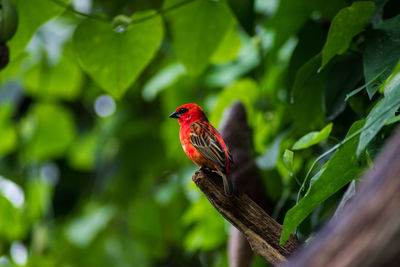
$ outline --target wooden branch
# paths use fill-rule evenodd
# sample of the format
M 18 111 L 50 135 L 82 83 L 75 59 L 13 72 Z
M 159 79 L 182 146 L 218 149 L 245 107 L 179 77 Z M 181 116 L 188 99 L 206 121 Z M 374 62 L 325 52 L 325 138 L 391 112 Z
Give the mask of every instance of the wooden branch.
M 381 152 L 372 169 L 367 172 L 362 179 L 363 183 L 352 200 L 336 218 L 325 225 L 308 246 L 298 251 L 285 267 L 323 267 L 352 267 L 361 266 L 365 267 L 380 266 L 398 266 L 400 261 L 400 134 L 400 128 Z
M 206 196 L 211 203 L 217 210 L 222 215 L 234 226 L 245 235 L 251 246 L 253 251 L 257 253 L 270 263 L 274 265 L 284 262 L 289 255 L 299 246 L 299 242 L 293 234 L 284 246 L 279 245 L 279 243 L 282 227 L 251 199 L 246 195 L 239 192 L 237 197 L 236 195 L 228 196 L 224 194 L 221 177 L 217 173 L 200 170 L 195 173 L 192 179 L 199 188 Z
M 237 101 L 225 110 L 221 121 L 219 130 L 224 140 L 230 149 L 235 163 L 234 165 L 240 167 L 231 169 L 231 178 L 235 186 L 248 196 L 268 214 L 271 214 L 274 208 L 274 203 L 268 197 L 263 183 L 261 174 L 254 160 L 253 136 L 253 132 L 247 121 L 247 116 L 245 106 L 239 101 Z M 238 230 L 232 226 L 230 233 L 230 237 L 228 240 L 228 259 L 230 267 L 251 267 L 253 259 L 253 251 L 246 237 Z

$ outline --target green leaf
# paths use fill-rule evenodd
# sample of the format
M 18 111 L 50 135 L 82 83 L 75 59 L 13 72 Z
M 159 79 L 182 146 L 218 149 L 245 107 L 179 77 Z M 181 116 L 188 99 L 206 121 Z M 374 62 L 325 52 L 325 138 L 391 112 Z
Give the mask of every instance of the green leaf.
M 51 186 L 45 179 L 41 178 L 34 178 L 29 181 L 27 185 L 26 194 L 26 201 L 28 208 L 28 216 L 30 220 L 34 221 L 38 220 L 41 216 L 45 215 L 50 207 L 51 200 L 52 194 L 52 190 Z
M 13 60 L 16 56 L 22 52 L 29 42 L 40 25 L 63 12 L 65 8 L 61 5 L 49 0 L 14 0 L 18 11 L 18 26 L 17 31 L 14 37 L 7 43 L 10 49 L 10 59 Z M 60 0 L 59 3 L 67 5 L 68 1 L 66 0 Z
M 398 116 L 395 116 L 388 120 L 385 124 L 385 125 L 389 125 L 397 122 L 400 121 L 400 115 L 396 115 Z
M 359 54 L 351 54 L 337 57 L 327 68 L 327 75 L 326 84 L 324 92 L 324 100 L 325 114 L 328 119 L 331 120 L 335 118 L 344 111 L 346 104 L 345 100 L 347 94 L 363 79 L 362 58 Z
M 163 221 L 163 216 L 161 212 L 154 199 L 146 199 L 146 201 L 143 201 L 143 197 L 137 200 L 132 206 L 131 210 L 129 212 L 129 226 L 133 234 L 138 237 L 136 239 L 141 243 L 142 247 L 146 249 L 148 254 L 153 255 L 153 257 L 162 257 L 165 253 L 165 243 L 156 241 L 163 239 L 164 235 Z
M 225 222 L 218 212 L 210 205 L 206 198 L 202 197 L 200 199 L 192 203 L 186 211 L 182 218 L 184 225 L 191 225 L 190 231 L 185 235 L 184 244 L 185 248 L 190 251 L 194 251 L 199 249 L 206 250 L 215 249 L 220 246 L 225 242 Z
M 212 113 L 209 120 L 217 125 L 221 119 L 223 113 L 226 108 L 236 101 L 241 101 L 245 105 L 247 114 L 249 119 L 253 118 L 254 110 L 254 104 L 260 91 L 258 84 L 252 79 L 247 78 L 238 81 L 228 87 L 223 89 L 218 98 L 218 100 Z
M 213 54 L 210 60 L 211 60 L 212 63 L 217 64 L 226 63 L 233 60 L 237 57 L 241 47 L 242 42 L 238 34 L 237 26 L 236 24 L 232 24 L 232 25 L 225 35 L 223 39 L 220 43 L 217 49 Z
M 239 79 L 260 64 L 260 57 L 259 48 L 254 41 L 250 37 L 245 35 L 243 32 L 239 31 L 239 36 L 241 40 L 241 48 L 237 58 L 233 61 L 226 64 L 214 66 L 210 71 L 206 72 L 205 79 L 205 84 L 210 87 L 225 87 L 230 85 Z
M 393 18 L 381 21 L 375 28 L 377 31 L 370 32 L 366 37 L 366 44 L 365 51 L 363 55 L 364 69 L 364 74 L 367 81 L 381 72 L 384 71 L 375 82 L 367 87 L 367 91 L 370 98 L 377 92 L 382 83 L 389 75 L 392 71 L 400 57 L 400 45 L 398 41 L 400 37 L 400 16 L 398 16 Z
M 288 87 L 292 88 L 296 75 L 296 74 L 300 67 L 317 54 L 320 53 L 322 47 L 326 39 L 326 30 L 322 24 L 318 23 L 307 23 L 301 30 L 298 34 L 298 42 L 291 56 L 288 68 Z
M 56 65 L 50 66 L 44 61 L 34 66 L 26 72 L 24 76 L 25 86 L 25 90 L 28 95 L 44 99 L 62 99 L 71 100 L 76 98 L 79 94 L 81 89 L 82 73 L 77 64 L 64 56 Z
M 3 156 L 8 154 L 16 149 L 18 142 L 17 132 L 15 126 L 11 121 L 11 117 L 13 113 L 13 109 L 11 105 L 7 104 L 4 104 L 0 106 L 0 158 Z
M 352 180 L 349 185 L 340 202 L 337 206 L 337 207 L 333 216 L 334 219 L 338 217 L 342 212 L 349 201 L 355 196 L 356 192 L 356 180 Z
M 234 17 L 226 3 L 223 1 L 209 1 L 201 0 L 192 2 L 170 11 L 166 14 L 169 22 L 172 35 L 174 49 L 178 59 L 183 63 L 189 74 L 196 75 L 201 73 L 207 66 L 210 59 L 213 54 L 217 49 L 231 25 L 235 23 Z M 165 6 L 166 8 L 181 1 L 182 0 L 167 0 Z
M 375 135 L 373 139 L 369 142 L 365 150 L 368 157 L 369 162 L 370 160 L 369 165 L 373 166 L 373 162 L 379 153 L 390 136 L 394 133 L 393 131 L 395 128 L 394 124 L 393 126 L 388 127 L 384 127 L 380 130 L 378 134 Z M 385 126 L 389 125 L 390 121 L 389 119 Z
M 66 150 L 75 138 L 75 129 L 73 117 L 70 111 L 61 106 L 50 104 L 41 103 L 34 106 L 30 110 L 27 117 L 22 121 L 21 132 L 22 137 L 25 143 L 24 152 L 24 157 L 29 160 L 34 159 L 39 160 L 43 160 L 63 155 Z
M 15 127 L 10 124 L 6 126 L 0 126 L 0 158 L 3 156 L 8 154 L 16 149 L 17 145 L 17 133 Z
M 12 241 L 20 239 L 24 237 L 25 229 L 24 221 L 25 221 L 22 210 L 13 206 L 11 202 L 2 194 L 0 194 L 0 215 L 2 219 L 0 222 L 0 238 L 3 240 Z
M 293 169 L 294 153 L 293 151 L 286 149 L 283 155 L 283 162 L 286 167 L 289 171 L 292 171 Z
M 376 82 L 368 86 L 367 87 L 367 91 L 370 98 L 377 92 L 382 82 L 389 76 L 396 64 L 400 57 L 400 47 L 399 42 L 391 37 L 385 33 L 381 31 L 374 31 L 368 35 L 367 34 L 365 51 L 363 55 L 364 69 L 364 73 L 366 80 L 368 80 L 380 73 L 383 69 L 385 71 L 379 77 Z
M 317 144 L 328 137 L 332 129 L 333 124 L 329 123 L 328 125 L 324 127 L 321 131 L 317 132 L 318 131 L 311 132 L 302 137 L 293 145 L 292 149 L 294 150 L 298 150 L 302 149 L 307 148 L 315 144 Z
M 255 0 L 227 0 L 228 3 L 231 9 L 239 21 L 241 25 L 250 35 L 254 35 L 254 22 L 256 15 L 255 17 L 254 10 L 254 4 Z
M 25 224 L 26 220 L 23 207 L 24 207 L 25 201 L 24 193 L 21 187 L 17 184 L 10 180 L 5 178 L 0 175 L 0 215 L 2 219 L 0 221 L 0 239 L 10 241 L 21 239 L 23 238 L 26 230 Z
M 277 11 L 271 19 L 266 20 L 265 28 L 272 30 L 274 33 L 274 47 L 277 51 L 285 42 L 301 28 L 309 16 L 310 12 L 306 5 L 302 1 L 294 0 L 281 0 Z
M 321 69 L 337 54 L 343 54 L 348 48 L 350 43 L 354 36 L 363 31 L 365 23 L 366 23 L 373 13 L 375 9 L 374 3 L 369 1 L 360 1 L 352 3 L 352 6 L 344 8 L 337 13 L 332 22 L 329 30 L 327 39 L 323 49 L 322 56 L 322 60 Z
M 392 72 L 389 76 L 384 82 L 381 87 L 381 89 L 386 97 L 395 87 L 397 87 L 400 83 L 400 62 L 399 60 L 397 64 L 395 67 Z
M 362 133 L 361 132 L 359 143 L 357 149 L 357 156 L 359 156 L 364 149 L 373 138 L 385 124 L 387 121 L 393 117 L 400 106 L 400 84 L 398 84 L 392 91 L 379 102 L 369 114 L 366 120 Z
M 105 229 L 109 222 L 115 214 L 115 208 L 111 205 L 101 206 L 97 204 L 93 203 L 89 203 L 85 208 L 83 216 L 76 218 L 69 223 L 65 231 L 67 237 L 69 241 L 79 247 L 85 247 L 91 243 L 98 233 Z
M 10 61 L 6 67 L 0 71 L 0 83 L 4 84 L 11 80 L 15 79 L 17 77 L 21 76 L 21 70 L 24 66 L 25 67 L 24 63 L 26 59 L 29 55 L 27 52 L 23 52 Z
M 292 104 L 290 108 L 290 111 L 298 128 L 305 130 L 321 127 L 324 120 L 323 101 L 323 92 L 325 85 L 325 72 L 316 73 L 320 64 L 321 56 L 315 56 L 307 62 L 298 70 L 292 90 Z
M 73 40 L 76 53 L 84 70 L 106 91 L 117 98 L 121 97 L 127 89 L 136 79 L 141 72 L 148 64 L 155 54 L 163 38 L 163 24 L 160 16 L 157 15 L 149 19 L 133 23 L 125 28 L 121 27 L 116 29 L 109 23 L 88 18 L 78 25 L 74 33 Z M 154 13 L 150 12 L 144 12 L 133 14 L 132 20 L 137 20 L 145 16 Z
M 309 0 L 304 3 L 304 4 L 308 5 L 310 9 L 311 10 L 315 10 L 319 12 L 323 18 L 327 19 L 328 21 L 332 20 L 339 10 L 347 6 L 346 1 L 344 0 L 335 0 L 329 1 L 329 4 L 326 3 L 326 1 L 316 0 Z
M 384 69 L 380 72 L 370 80 L 368 81 L 363 85 L 355 89 L 346 95 L 345 101 L 347 101 L 353 96 L 357 94 L 363 90 L 365 88 L 370 85 L 375 83 L 380 76 L 387 70 L 385 69 Z
M 178 62 L 175 62 L 169 65 L 168 65 L 162 69 L 148 80 L 143 87 L 142 95 L 145 100 L 150 101 L 154 100 L 159 93 L 165 89 L 171 86 L 181 77 L 186 74 L 186 72 L 182 64 Z
M 393 38 L 396 39 L 400 38 L 400 31 L 399 27 L 400 23 L 400 15 L 396 15 L 398 16 L 392 18 L 380 21 L 376 26 L 375 29 L 384 31 L 386 33 Z
M 357 145 L 357 138 L 354 138 L 346 143 L 336 151 L 330 159 L 322 168 L 311 180 L 310 187 L 303 199 L 286 213 L 280 242 L 283 244 L 287 241 L 290 235 L 296 228 L 320 203 L 324 201 L 355 178 L 358 177 L 364 168 L 359 163 L 358 158 L 355 153 Z M 346 137 L 347 138 L 362 127 L 365 121 L 356 121 L 351 127 Z
M 68 152 L 68 161 L 71 166 L 77 170 L 90 171 L 95 167 L 95 165 L 99 151 L 98 150 L 98 146 L 99 138 L 95 131 L 90 133 L 85 134 L 78 139 L 70 148 Z

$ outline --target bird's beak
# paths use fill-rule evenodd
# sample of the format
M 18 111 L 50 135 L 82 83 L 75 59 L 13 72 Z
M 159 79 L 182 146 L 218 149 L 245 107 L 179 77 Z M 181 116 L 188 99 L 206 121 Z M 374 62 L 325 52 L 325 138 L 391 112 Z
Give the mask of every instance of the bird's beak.
M 170 116 L 169 114 L 169 118 L 174 118 L 178 119 L 180 116 L 177 112 L 173 112 Z

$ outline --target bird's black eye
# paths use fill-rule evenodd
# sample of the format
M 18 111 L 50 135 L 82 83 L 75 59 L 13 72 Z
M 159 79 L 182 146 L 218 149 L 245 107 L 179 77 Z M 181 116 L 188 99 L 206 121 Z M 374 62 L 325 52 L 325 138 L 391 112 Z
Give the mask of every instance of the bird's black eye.
M 180 114 L 182 114 L 188 111 L 188 109 L 184 108 L 180 108 L 177 113 Z

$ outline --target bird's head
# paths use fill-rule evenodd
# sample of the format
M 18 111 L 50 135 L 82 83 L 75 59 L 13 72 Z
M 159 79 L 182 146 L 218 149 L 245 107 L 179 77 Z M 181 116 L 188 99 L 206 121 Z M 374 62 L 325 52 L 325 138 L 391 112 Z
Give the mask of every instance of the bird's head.
M 185 122 L 189 123 L 202 120 L 207 120 L 207 119 L 203 111 L 197 104 L 189 103 L 190 104 L 185 104 L 177 108 L 176 111 L 169 115 L 170 118 L 177 118 L 179 123 Z

